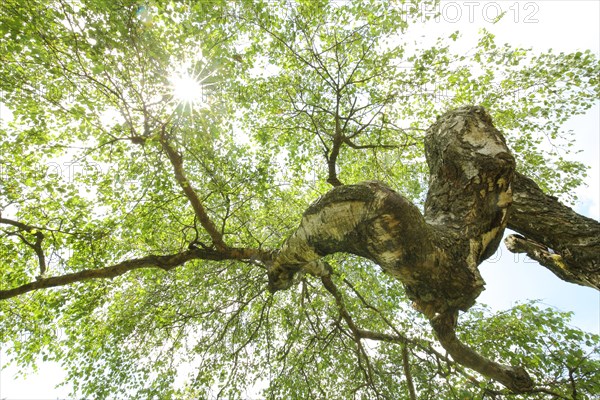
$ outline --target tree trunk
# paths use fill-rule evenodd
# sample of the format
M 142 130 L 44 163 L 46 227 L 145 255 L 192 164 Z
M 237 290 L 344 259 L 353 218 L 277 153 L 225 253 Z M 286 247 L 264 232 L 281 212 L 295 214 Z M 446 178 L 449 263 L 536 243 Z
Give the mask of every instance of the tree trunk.
M 509 239 L 509 247 L 514 251 L 534 251 L 522 243 L 541 242 L 561 255 L 545 250 L 554 263 L 542 262 L 545 266 L 560 266 L 558 275 L 564 279 L 598 288 L 599 224 L 575 213 L 541 191 L 534 182 L 514 172 L 515 162 L 502 135 L 493 125 L 490 115 L 481 107 L 464 107 L 445 114 L 427 131 L 425 146 L 430 173 L 429 188 L 424 215 L 404 197 L 377 181 L 336 187 L 313 204 L 304 214 L 299 228 L 286 242 L 269 267 L 269 288 L 272 292 L 289 288 L 297 272 L 306 272 L 318 276 L 327 276 L 333 271 L 321 258 L 326 255 L 343 251 L 373 260 L 386 272 L 401 281 L 415 307 L 428 318 L 441 344 L 456 361 L 502 383 L 517 393 L 533 389 L 533 381 L 521 367 L 504 366 L 484 358 L 460 342 L 454 333 L 458 310 L 469 310 L 485 286 L 477 266 L 496 251 L 507 225 L 532 239 L 516 238 Z
M 514 174 L 514 159 L 509 153 L 503 138 L 493 126 L 487 113 L 481 108 L 471 107 L 457 110 L 442 117 L 429 130 L 426 140 L 426 150 L 431 172 L 430 187 L 424 215 L 404 197 L 378 182 L 368 182 L 335 188 L 316 202 L 305 212 L 299 229 L 287 240 L 270 269 L 270 288 L 275 291 L 291 286 L 294 273 L 302 269 L 317 275 L 328 272 L 319 260 L 322 256 L 338 252 L 346 252 L 365 257 L 377 263 L 387 272 L 403 282 L 416 307 L 430 318 L 442 313 L 469 309 L 483 289 L 484 283 L 476 266 L 496 250 L 507 222 L 507 208 L 511 202 L 510 184 Z

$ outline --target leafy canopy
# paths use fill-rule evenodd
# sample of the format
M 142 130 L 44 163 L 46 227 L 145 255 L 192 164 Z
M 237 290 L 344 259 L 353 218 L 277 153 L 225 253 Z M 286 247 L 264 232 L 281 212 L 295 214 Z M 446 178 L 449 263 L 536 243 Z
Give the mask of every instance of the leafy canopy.
M 181 252 L 193 241 L 208 245 L 211 241 L 178 185 L 161 144 L 161 132 L 182 156 L 187 178 L 226 241 L 233 246 L 277 249 L 294 228 L 306 207 L 334 183 L 382 180 L 419 204 L 424 198 L 427 174 L 422 145 L 424 131 L 442 111 L 469 103 L 487 107 L 517 157 L 520 169 L 553 194 L 569 196 L 585 175 L 585 166 L 564 155 L 573 138 L 560 129 L 565 120 L 590 108 L 600 95 L 598 58 L 588 50 L 569 54 L 498 45 L 490 32 L 483 31 L 475 47 L 467 54 L 452 50 L 461 37 L 458 31 L 426 48 L 408 39 L 411 27 L 422 23 L 434 4 L 373 1 L 224 1 L 131 3 L 123 0 L 33 1 L 6 0 L 0 10 L 1 81 L 3 116 L 0 128 L 0 209 L 3 215 L 35 228 L 17 234 L 11 226 L 0 229 L 0 286 L 5 290 L 30 282 L 40 273 L 34 244 L 37 231 L 43 232 L 48 276 L 108 266 L 130 258 Z M 341 255 L 332 258 L 347 309 L 365 330 L 403 333 L 406 343 L 371 342 L 359 350 L 341 322 L 335 299 L 306 276 L 295 288 L 274 297 L 267 293 L 265 271 L 252 263 L 193 261 L 168 272 L 141 269 L 110 280 L 97 280 L 36 292 L 0 302 L 0 325 L 12 362 L 34 367 L 38 355 L 61 362 L 77 392 L 99 398 L 117 397 L 204 398 L 218 394 L 229 399 L 247 396 L 247 387 L 270 398 L 408 398 L 407 378 L 400 365 L 408 354 L 415 388 L 426 398 L 463 398 L 469 393 L 493 393 L 498 387 L 454 365 L 435 349 L 425 320 L 409 308 L 400 285 L 363 260 Z M 491 317 L 486 309 L 468 312 L 462 339 L 490 356 L 527 365 L 539 381 L 562 396 L 569 396 L 575 383 L 582 398 L 599 392 L 598 336 L 579 332 L 567 324 L 569 316 L 525 304 Z M 549 153 L 540 145 L 549 139 L 555 145 Z

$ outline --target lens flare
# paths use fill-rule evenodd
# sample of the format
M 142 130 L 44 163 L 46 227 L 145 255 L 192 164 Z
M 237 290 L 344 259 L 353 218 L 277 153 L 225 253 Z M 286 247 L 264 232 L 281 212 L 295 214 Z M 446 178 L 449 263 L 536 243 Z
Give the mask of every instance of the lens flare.
M 206 88 L 199 77 L 193 76 L 184 72 L 182 73 L 176 73 L 171 76 L 169 80 L 170 81 L 172 93 L 175 101 L 194 107 L 205 107 L 207 103 L 207 97 Z

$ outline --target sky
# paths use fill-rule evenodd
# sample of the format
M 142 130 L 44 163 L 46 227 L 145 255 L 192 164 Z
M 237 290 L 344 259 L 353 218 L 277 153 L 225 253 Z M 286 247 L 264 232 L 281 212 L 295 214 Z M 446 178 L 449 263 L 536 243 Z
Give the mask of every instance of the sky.
M 600 55 L 600 1 L 586 1 L 516 1 L 442 1 L 440 8 L 441 16 L 438 21 L 431 21 L 422 31 L 426 38 L 433 40 L 441 35 L 447 35 L 459 29 L 465 38 L 476 40 L 478 29 L 485 28 L 495 34 L 499 45 L 506 42 L 516 46 L 529 47 L 542 51 L 552 48 L 556 52 L 570 52 L 589 49 Z M 600 293 L 595 290 L 563 282 L 545 269 L 522 255 L 512 254 L 502 245 L 496 254 L 479 267 L 488 285 L 478 300 L 496 310 L 502 310 L 529 299 L 537 299 L 544 305 L 563 311 L 574 311 L 573 325 L 591 332 L 600 333 Z M 574 208 L 577 212 L 595 219 L 600 219 L 600 106 L 596 105 L 587 114 L 573 118 L 566 124 L 565 129 L 572 129 L 576 134 L 576 147 L 583 150 L 578 159 L 590 166 L 587 180 L 588 186 L 579 188 L 577 194 L 579 199 Z M 25 379 L 15 379 L 13 367 L 0 371 L 0 399 L 13 400 L 19 399 L 40 400 L 67 398 L 68 388 L 54 389 L 66 374 L 56 363 L 39 363 L 39 371 Z M 506 12 L 506 16 L 500 23 L 493 25 L 489 23 L 499 12 Z

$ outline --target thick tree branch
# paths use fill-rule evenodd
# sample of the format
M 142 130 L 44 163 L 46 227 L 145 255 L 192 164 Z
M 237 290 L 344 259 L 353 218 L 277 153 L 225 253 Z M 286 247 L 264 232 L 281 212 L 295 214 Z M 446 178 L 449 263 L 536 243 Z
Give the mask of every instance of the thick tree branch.
M 553 252 L 545 246 L 531 239 L 518 235 L 510 235 L 505 239 L 505 243 L 508 250 L 514 253 L 524 253 L 530 258 L 548 269 L 561 279 L 567 282 L 595 288 L 598 288 L 598 280 L 592 275 L 588 274 L 582 275 L 571 272 L 571 268 L 565 263 L 562 256 Z
M 328 173 L 328 177 L 327 182 L 336 188 L 344 184 L 337 178 L 337 159 L 339 155 L 343 139 L 341 136 L 336 135 L 333 141 L 332 149 L 327 155 Z M 336 121 L 340 120 L 336 116 Z
M 40 279 L 36 281 L 25 284 L 12 289 L 0 290 L 0 300 L 3 300 L 36 290 L 67 285 L 73 283 L 102 278 L 113 278 L 124 274 L 135 269 L 148 268 L 160 268 L 165 270 L 169 270 L 175 267 L 195 258 L 200 258 L 197 250 L 170 255 L 160 256 L 149 256 L 141 258 L 129 260 L 104 268 L 94 269 L 90 269 L 64 275 Z M 201 255 L 209 259 L 222 259 L 218 253 L 214 252 L 211 253 L 205 252 Z
M 531 258 L 537 261 L 565 281 L 595 288 L 600 290 L 600 223 L 594 220 L 578 214 L 568 207 L 562 204 L 554 197 L 546 195 L 533 180 L 517 173 L 513 182 L 513 204 L 509 212 L 508 227 L 526 237 L 510 236 L 506 239 L 507 248 L 511 251 L 518 253 L 525 253 Z
M 161 134 L 161 144 L 171 163 L 174 170 L 176 180 L 193 207 L 195 213 L 202 226 L 210 236 L 217 249 L 222 250 L 228 249 L 224 241 L 222 234 L 208 215 L 200 199 L 185 174 L 183 167 L 183 158 L 169 142 L 165 130 L 163 126 Z
M 103 268 L 84 270 L 59 276 L 44 278 L 40 278 L 36 281 L 25 284 L 12 289 L 0 290 L 0 301 L 36 290 L 62 286 L 74 283 L 95 279 L 111 279 L 137 269 L 148 268 L 158 268 L 168 271 L 174 268 L 182 265 L 189 261 L 197 259 L 218 261 L 229 260 L 241 260 L 264 259 L 269 257 L 268 253 L 264 253 L 253 249 L 235 248 L 225 252 L 208 249 L 200 249 L 196 248 L 179 253 L 168 255 L 150 255 L 145 257 L 123 261 L 117 264 Z
M 483 282 L 476 266 L 495 251 L 502 236 L 502 231 L 506 223 L 506 209 L 510 204 L 510 184 L 514 163 L 499 132 L 494 128 L 485 110 L 477 108 L 465 108 L 451 113 L 430 129 L 428 137 L 428 158 L 433 160 L 430 166 L 432 173 L 430 189 L 424 217 L 417 208 L 402 196 L 380 183 L 372 182 L 335 188 L 312 205 L 305 213 L 299 228 L 284 244 L 269 272 L 271 291 L 290 287 L 294 272 L 311 267 L 324 255 L 342 251 L 365 257 L 381 265 L 384 270 L 404 283 L 410 298 L 414 300 L 417 307 L 429 317 L 447 310 L 469 309 L 483 288 Z
M 532 380 L 524 369 L 520 367 L 505 366 L 485 358 L 472 349 L 460 342 L 456 336 L 455 329 L 455 316 L 447 313 L 431 319 L 431 324 L 439 341 L 457 363 L 474 370 L 489 378 L 493 379 L 501 383 L 513 391 L 518 393 L 533 390 L 534 384 Z

